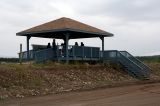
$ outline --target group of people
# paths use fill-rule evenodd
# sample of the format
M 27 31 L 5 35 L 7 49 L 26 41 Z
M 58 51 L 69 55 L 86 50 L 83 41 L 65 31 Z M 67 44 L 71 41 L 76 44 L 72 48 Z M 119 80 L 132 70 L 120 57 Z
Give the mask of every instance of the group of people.
M 79 46 L 77 41 L 76 43 L 75 41 L 75 46 Z M 80 46 L 84 46 L 84 43 L 82 41 Z
M 56 46 L 56 41 L 57 40 L 53 39 L 52 46 L 52 48 L 55 48 Z M 48 42 L 47 48 L 51 48 L 51 44 L 49 43 Z M 76 43 L 75 41 L 75 46 L 79 46 L 77 41 Z M 82 41 L 80 46 L 84 46 L 84 43 Z M 67 44 L 63 43 L 60 45 L 63 46 Z
M 53 39 L 52 46 L 54 49 L 56 47 L 56 43 L 55 39 Z M 47 48 L 51 48 L 51 44 L 49 43 L 48 42 Z

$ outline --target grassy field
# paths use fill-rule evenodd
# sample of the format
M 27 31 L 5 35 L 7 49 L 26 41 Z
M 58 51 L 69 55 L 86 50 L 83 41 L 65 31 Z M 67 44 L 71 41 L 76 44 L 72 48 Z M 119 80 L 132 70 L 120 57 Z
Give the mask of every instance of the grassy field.
M 160 78 L 160 56 L 158 55 L 156 56 L 146 56 L 136 57 L 142 61 L 151 68 L 151 79 L 159 80 Z
M 158 55 L 156 56 L 146 56 L 136 57 L 139 59 L 144 62 L 149 63 L 160 63 L 160 56 Z

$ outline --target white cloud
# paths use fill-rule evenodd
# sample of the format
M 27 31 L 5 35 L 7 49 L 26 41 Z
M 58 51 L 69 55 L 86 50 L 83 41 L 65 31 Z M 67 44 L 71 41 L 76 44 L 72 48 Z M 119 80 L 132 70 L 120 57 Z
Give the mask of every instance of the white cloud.
M 160 1 L 158 0 L 110 0 L 81 0 L 77 1 L 73 0 L 30 0 L 15 0 L 17 1 L 9 0 L 0 0 L 0 8 L 1 6 L 0 13 L 1 17 L 0 18 L 0 34 L 1 32 L 0 39 L 0 55 L 7 56 L 18 56 L 16 54 L 19 50 L 19 44 L 22 42 L 25 50 L 26 37 L 17 37 L 15 34 L 20 31 L 34 26 L 39 24 L 59 18 L 65 16 L 91 25 L 110 32 L 116 35 L 112 38 L 105 38 L 105 49 L 111 49 L 126 50 L 130 52 L 135 55 L 141 55 L 149 53 L 154 52 L 160 51 L 160 35 L 159 37 L 160 29 L 159 31 L 160 23 L 160 13 L 159 15 L 160 7 Z M 101 43 L 99 39 L 84 39 L 83 42 L 87 45 L 91 46 L 97 44 L 97 46 L 101 46 Z M 46 44 L 51 40 L 38 39 L 34 38 L 31 39 L 31 43 Z M 74 44 L 74 40 L 71 40 L 70 44 Z M 80 42 L 81 40 L 76 40 Z

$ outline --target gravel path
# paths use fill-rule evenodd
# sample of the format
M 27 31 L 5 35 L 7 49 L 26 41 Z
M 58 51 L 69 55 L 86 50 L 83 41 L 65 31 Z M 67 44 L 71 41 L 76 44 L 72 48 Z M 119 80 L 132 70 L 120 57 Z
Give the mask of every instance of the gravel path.
M 0 101 L 0 106 L 160 106 L 160 83 L 153 83 L 155 84 L 150 84 L 136 85 L 121 87 L 112 88 L 102 89 L 90 91 L 76 92 L 72 92 L 63 94 L 59 94 L 51 95 L 40 97 L 34 97 L 26 98 L 19 100 Z

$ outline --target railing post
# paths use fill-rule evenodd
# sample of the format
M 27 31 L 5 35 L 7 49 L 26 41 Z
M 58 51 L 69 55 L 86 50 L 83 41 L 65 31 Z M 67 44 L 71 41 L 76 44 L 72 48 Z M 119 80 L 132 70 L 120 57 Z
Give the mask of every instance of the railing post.
M 74 60 L 76 58 L 75 53 L 75 46 L 72 46 L 73 58 Z
M 55 60 L 59 59 L 58 58 L 58 46 L 57 44 L 55 51 L 56 49 L 55 56 Z
M 92 47 L 91 49 L 91 61 L 92 59 Z
M 84 58 L 84 46 L 82 47 L 83 55 L 83 60 Z
M 118 61 L 118 51 L 116 51 L 116 61 Z
M 20 48 L 19 61 L 21 65 L 22 63 L 22 44 L 20 44 Z

